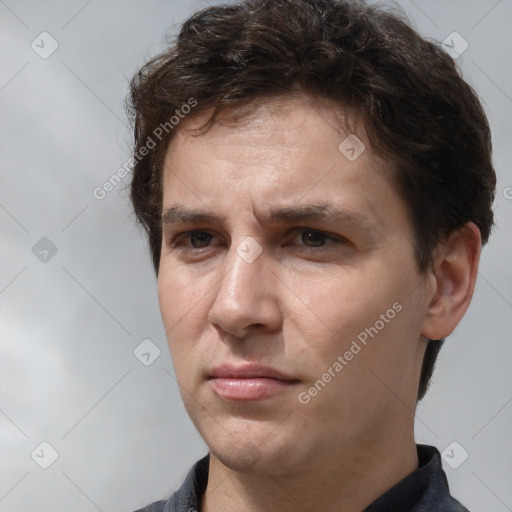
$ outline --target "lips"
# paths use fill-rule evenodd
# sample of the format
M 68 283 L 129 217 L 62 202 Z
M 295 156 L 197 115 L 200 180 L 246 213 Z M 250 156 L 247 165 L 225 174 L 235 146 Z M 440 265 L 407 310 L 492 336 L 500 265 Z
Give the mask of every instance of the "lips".
M 220 398 L 230 401 L 244 401 L 259 400 L 272 397 L 284 391 L 290 387 L 298 383 L 299 379 L 294 379 L 275 369 L 261 365 L 249 364 L 236 366 L 234 365 L 226 364 L 213 369 L 209 374 L 209 383 L 214 391 Z

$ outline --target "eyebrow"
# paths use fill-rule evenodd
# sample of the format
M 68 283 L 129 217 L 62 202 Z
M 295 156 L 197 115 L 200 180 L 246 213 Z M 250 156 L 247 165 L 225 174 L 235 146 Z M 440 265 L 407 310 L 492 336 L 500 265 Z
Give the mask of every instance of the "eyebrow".
M 356 226 L 366 230 L 370 228 L 374 223 L 369 215 L 359 212 L 350 211 L 341 209 L 331 204 L 325 203 L 319 203 L 300 206 L 282 207 L 273 209 L 262 218 L 261 222 L 264 224 L 292 223 L 314 221 L 326 221 L 347 224 Z M 162 215 L 162 225 L 164 228 L 179 223 L 204 223 L 221 224 L 226 223 L 227 218 L 218 215 L 206 210 L 198 209 L 192 209 L 182 205 L 173 205 L 164 211 Z

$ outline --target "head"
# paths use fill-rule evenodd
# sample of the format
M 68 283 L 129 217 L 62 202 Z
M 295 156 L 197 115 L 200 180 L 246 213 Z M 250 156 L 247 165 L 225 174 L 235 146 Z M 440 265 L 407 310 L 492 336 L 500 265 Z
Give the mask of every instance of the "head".
M 360 2 L 325 0 L 248 0 L 237 5 L 204 9 L 185 22 L 176 41 L 162 54 L 147 63 L 131 82 L 131 102 L 135 132 L 134 174 L 130 190 L 135 213 L 147 233 L 158 284 L 161 309 L 182 395 L 191 417 L 211 448 L 222 437 L 241 440 L 250 428 L 254 439 L 263 443 L 273 431 L 274 451 L 298 464 L 300 454 L 290 455 L 287 440 L 303 429 L 317 432 L 316 452 L 322 452 L 321 438 L 341 435 L 347 443 L 374 436 L 374 425 L 400 415 L 398 402 L 415 402 L 425 395 L 442 341 L 460 321 L 471 299 L 481 245 L 487 241 L 493 222 L 492 205 L 495 185 L 489 126 L 478 98 L 447 54 L 437 45 L 423 39 L 397 15 Z M 223 362 L 258 362 L 278 369 L 290 379 L 287 390 L 263 401 L 240 403 L 213 391 L 207 378 Z M 276 431 L 275 410 L 286 411 L 288 424 Z

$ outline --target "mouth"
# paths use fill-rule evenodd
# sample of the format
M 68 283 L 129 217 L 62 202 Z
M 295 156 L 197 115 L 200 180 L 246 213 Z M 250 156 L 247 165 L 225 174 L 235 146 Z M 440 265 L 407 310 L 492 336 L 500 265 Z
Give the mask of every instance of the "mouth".
M 240 366 L 226 365 L 218 367 L 211 371 L 208 377 L 209 383 L 213 390 L 220 398 L 230 401 L 251 401 L 260 400 L 274 396 L 299 383 L 299 380 L 290 377 L 275 369 L 259 365 L 249 364 Z

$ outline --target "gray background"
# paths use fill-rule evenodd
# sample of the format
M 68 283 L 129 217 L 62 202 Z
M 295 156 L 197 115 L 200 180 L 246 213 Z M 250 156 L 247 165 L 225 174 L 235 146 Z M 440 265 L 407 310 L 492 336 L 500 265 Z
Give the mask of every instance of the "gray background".
M 0 0 L 0 75 L 1 169 L 0 206 L 1 243 L 0 262 L 0 433 L 0 512 L 51 511 L 129 511 L 170 494 L 180 483 L 190 465 L 207 451 L 181 405 L 158 309 L 155 280 L 145 242 L 135 225 L 122 184 L 100 201 L 92 195 L 129 157 L 130 134 L 123 108 L 128 80 L 146 58 L 163 49 L 166 36 L 172 36 L 186 16 L 207 3 L 170 1 L 56 1 Z M 406 1 L 400 2 L 421 34 L 440 41 L 456 30 L 470 45 L 458 59 L 464 75 L 482 97 L 493 131 L 495 165 L 499 176 L 496 209 L 497 228 L 483 255 L 475 296 L 470 310 L 441 353 L 433 387 L 418 409 L 416 427 L 417 441 L 436 445 L 442 451 L 454 440 L 470 454 L 456 470 L 444 463 L 453 494 L 473 511 L 512 511 L 512 383 L 511 372 L 512 284 L 510 223 L 512 219 L 511 129 L 508 122 L 512 115 L 512 75 L 510 65 L 512 1 Z M 144 366 L 132 351 L 148 337 L 161 352 L 152 347 L 149 366 Z M 31 48 L 33 40 L 41 53 L 50 49 L 52 42 L 42 31 L 47 31 L 60 46 L 45 60 Z M 54 452 L 42 443 L 49 442 L 59 457 L 45 470 Z M 463 453 L 458 446 L 451 453 L 458 461 Z

